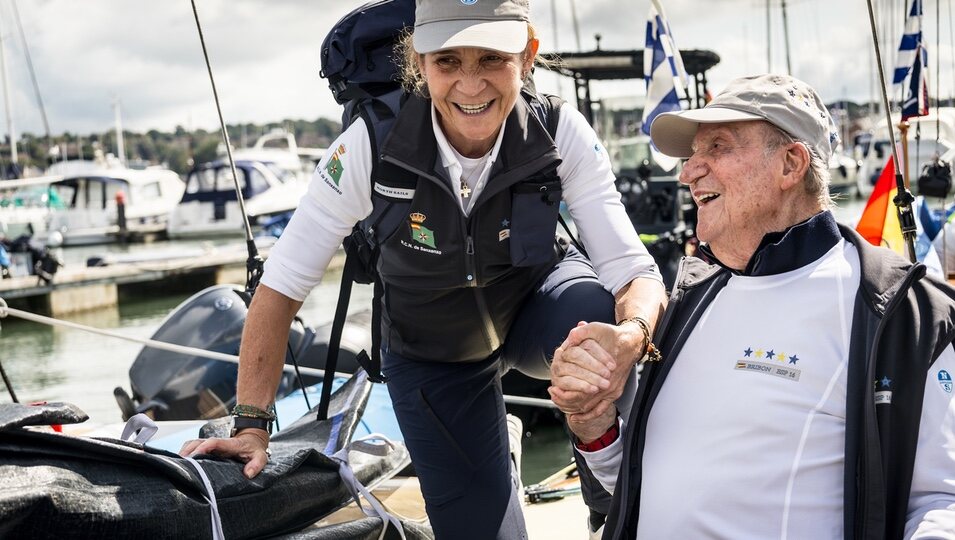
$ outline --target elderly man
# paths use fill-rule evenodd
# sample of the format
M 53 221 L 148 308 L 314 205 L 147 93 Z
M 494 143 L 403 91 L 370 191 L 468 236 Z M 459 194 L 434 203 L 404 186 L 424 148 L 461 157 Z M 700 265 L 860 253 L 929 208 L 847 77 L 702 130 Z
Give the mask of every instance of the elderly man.
M 955 291 L 887 249 L 870 246 L 852 230 L 836 223 L 829 209 L 827 166 L 836 138 L 832 121 L 819 95 L 805 83 L 786 76 L 766 75 L 735 80 L 704 109 L 660 115 L 652 125 L 651 138 L 663 153 L 688 159 L 680 176 L 699 206 L 698 236 L 709 264 L 697 258 L 685 258 L 655 339 L 663 360 L 645 363 L 632 413 L 622 419 L 594 389 L 609 369 L 633 363 L 613 358 L 613 327 L 596 323 L 576 327 L 554 357 L 551 393 L 578 439 L 578 447 L 602 483 L 614 494 L 604 539 L 713 538 L 955 538 L 955 403 L 951 376 L 955 373 Z

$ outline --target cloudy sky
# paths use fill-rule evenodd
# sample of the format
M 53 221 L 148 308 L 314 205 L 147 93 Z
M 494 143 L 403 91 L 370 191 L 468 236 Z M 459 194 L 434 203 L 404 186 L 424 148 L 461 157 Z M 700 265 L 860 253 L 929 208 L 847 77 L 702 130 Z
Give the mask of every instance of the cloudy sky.
M 67 131 L 80 134 L 105 131 L 114 127 L 113 101 L 120 101 L 125 130 L 216 128 L 217 118 L 189 0 L 19 0 L 17 6 L 52 134 Z M 329 28 L 345 13 L 361 3 L 356 0 L 196 0 L 226 121 L 264 123 L 289 118 L 339 117 L 340 112 L 319 74 L 319 47 Z M 787 0 L 793 74 L 815 85 L 828 102 L 840 99 L 870 100 L 875 88 L 870 30 L 865 0 Z M 723 61 L 709 73 L 710 87 L 716 92 L 733 77 L 767 70 L 767 0 L 662 0 L 679 48 L 705 48 L 717 52 Z M 649 0 L 579 0 L 576 7 L 583 50 L 593 50 L 595 33 L 602 34 L 602 49 L 641 49 Z M 7 60 L 9 88 L 16 132 L 42 133 L 44 129 L 10 0 L 0 0 L 0 26 Z M 532 0 L 532 16 L 542 35 L 542 51 L 578 50 L 572 22 L 572 0 Z M 950 1 L 925 0 L 924 26 L 930 50 L 935 51 L 937 2 L 941 2 L 941 54 L 930 59 L 941 58 L 941 95 L 948 96 L 955 80 L 951 50 Z M 773 69 L 785 70 L 780 0 L 771 0 Z M 882 28 L 899 27 L 903 0 L 874 0 Z M 594 88 L 597 95 L 644 94 L 642 81 Z M 537 79 L 542 90 L 570 95 L 571 83 L 545 74 Z M 899 37 L 894 35 L 883 55 L 892 62 Z

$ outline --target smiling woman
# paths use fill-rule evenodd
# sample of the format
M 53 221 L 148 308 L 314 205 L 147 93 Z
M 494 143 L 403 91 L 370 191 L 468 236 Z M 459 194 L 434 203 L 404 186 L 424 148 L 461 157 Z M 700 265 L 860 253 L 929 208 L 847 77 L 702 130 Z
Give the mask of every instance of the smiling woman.
M 503 44 L 494 49 L 467 47 L 445 48 L 433 51 L 415 46 L 415 34 L 409 31 L 400 40 L 398 48 L 402 62 L 401 68 L 406 89 L 431 99 L 437 113 L 440 125 L 451 145 L 465 157 L 478 158 L 489 152 L 515 102 L 536 58 L 539 45 L 533 26 L 527 22 L 526 27 L 527 40 L 523 43 L 515 41 L 510 51 Z
M 528 78 L 539 44 L 529 22 L 528 0 L 416 0 L 414 32 L 402 39 L 406 94 L 386 133 L 366 110 L 333 143 L 287 228 L 271 251 L 260 286 L 249 311 L 241 344 L 237 400 L 246 410 L 267 410 L 276 391 L 289 322 L 355 224 L 378 255 L 376 270 L 381 293 L 381 356 L 392 404 L 421 485 L 431 524 L 438 538 L 507 540 L 527 537 L 507 436 L 500 377 L 511 367 L 538 379 L 549 380 L 552 354 L 580 320 L 600 322 L 626 343 L 615 360 L 582 388 L 594 402 L 627 410 L 634 387 L 633 363 L 644 353 L 645 330 L 637 324 L 613 326 L 614 321 L 640 318 L 654 326 L 664 298 L 662 281 L 651 256 L 640 242 L 620 202 L 607 153 L 583 116 L 555 97 L 538 94 Z M 229 439 L 209 440 L 201 449 L 247 462 L 246 469 L 253 477 L 264 465 L 268 433 L 248 427 Z M 590 256 L 554 241 L 560 201 L 566 203 Z M 584 488 L 594 530 L 608 509 L 609 497 L 594 481 Z M 410 14 L 410 0 L 359 7 L 406 4 Z

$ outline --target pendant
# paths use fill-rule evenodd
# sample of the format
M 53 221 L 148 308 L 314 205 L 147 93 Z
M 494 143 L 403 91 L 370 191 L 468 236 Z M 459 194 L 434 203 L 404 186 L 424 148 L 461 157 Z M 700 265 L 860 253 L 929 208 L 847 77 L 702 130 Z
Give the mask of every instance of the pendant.
M 472 191 L 468 186 L 466 182 L 462 179 L 460 183 L 459 193 L 462 198 L 468 198 Z

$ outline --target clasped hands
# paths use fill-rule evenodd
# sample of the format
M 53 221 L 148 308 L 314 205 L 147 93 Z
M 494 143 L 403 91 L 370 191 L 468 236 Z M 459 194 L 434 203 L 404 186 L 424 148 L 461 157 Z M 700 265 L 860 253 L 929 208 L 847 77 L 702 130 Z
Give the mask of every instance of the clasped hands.
M 551 367 L 551 385 L 548 392 L 558 408 L 567 415 L 568 426 L 582 442 L 588 442 L 601 436 L 616 420 L 615 402 L 621 395 L 635 362 L 644 355 L 644 333 L 638 324 L 615 326 L 603 323 L 588 323 L 580 322 L 568 335 L 564 342 L 556 349 Z

